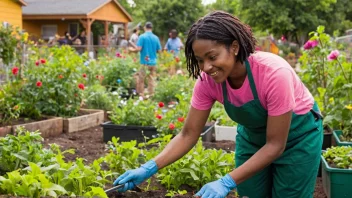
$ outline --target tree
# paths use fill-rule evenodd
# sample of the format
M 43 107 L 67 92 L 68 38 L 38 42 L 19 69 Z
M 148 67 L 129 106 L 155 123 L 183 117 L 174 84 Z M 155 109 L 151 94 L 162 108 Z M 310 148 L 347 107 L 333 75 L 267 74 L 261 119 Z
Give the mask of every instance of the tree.
M 239 0 L 216 0 L 216 2 L 208 5 L 206 7 L 209 12 L 212 11 L 217 10 L 221 10 L 229 13 L 232 14 L 237 17 L 241 17 L 240 16 Z
M 283 0 L 240 0 L 241 8 L 244 12 L 245 20 L 250 25 L 263 31 L 268 30 L 276 36 L 285 35 L 289 40 L 293 40 L 301 45 L 307 40 L 308 33 L 314 30 L 319 25 L 329 26 L 332 20 L 331 13 L 339 12 L 346 13 L 348 12 L 347 8 L 343 8 L 343 6 L 336 4 L 351 4 L 351 0 L 289 0 L 291 1 Z M 347 16 L 346 14 L 335 14 L 334 16 L 336 21 L 344 21 Z M 338 24 L 334 24 L 336 25 L 335 29 L 343 28 Z M 327 31 L 332 31 L 328 27 Z
M 185 0 L 149 0 L 148 4 L 144 4 L 143 14 L 146 21 L 150 21 L 154 24 L 153 31 L 163 40 L 168 37 L 168 32 L 172 29 L 177 29 L 181 33 L 186 33 L 190 27 L 197 19 L 205 14 L 205 10 L 203 5 L 201 4 L 201 0 L 191 0 L 193 1 Z

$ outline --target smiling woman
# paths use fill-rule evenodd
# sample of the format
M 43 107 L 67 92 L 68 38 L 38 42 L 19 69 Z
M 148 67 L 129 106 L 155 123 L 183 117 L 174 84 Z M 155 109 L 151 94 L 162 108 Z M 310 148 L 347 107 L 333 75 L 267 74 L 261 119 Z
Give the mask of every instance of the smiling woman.
M 196 195 L 202 198 L 224 197 L 236 187 L 240 197 L 283 197 L 288 198 L 313 197 L 315 181 L 320 161 L 322 141 L 322 120 L 318 108 L 311 94 L 301 81 L 290 65 L 282 58 L 274 54 L 262 52 L 255 52 L 255 40 L 249 26 L 243 23 L 237 18 L 227 13 L 220 11 L 216 11 L 205 16 L 192 25 L 188 35 L 185 47 L 188 71 L 193 78 L 199 78 L 195 85 L 191 102 L 191 106 L 181 131 L 166 147 L 160 154 L 139 168 L 126 173 L 118 178 L 116 184 L 126 183 L 124 190 L 129 190 L 131 186 L 136 185 L 155 174 L 158 170 L 176 161 L 188 152 L 195 145 L 215 101 L 222 103 L 229 117 L 238 124 L 236 139 L 236 168 L 218 180 L 204 185 Z

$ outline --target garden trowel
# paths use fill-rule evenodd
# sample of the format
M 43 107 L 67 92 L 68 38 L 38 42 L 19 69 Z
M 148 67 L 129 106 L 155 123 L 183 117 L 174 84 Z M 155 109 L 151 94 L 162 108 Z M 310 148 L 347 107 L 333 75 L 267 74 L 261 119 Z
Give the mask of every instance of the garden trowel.
M 115 191 L 123 187 L 124 185 L 125 184 L 122 184 L 115 186 L 109 189 L 105 190 L 105 193 L 107 193 Z

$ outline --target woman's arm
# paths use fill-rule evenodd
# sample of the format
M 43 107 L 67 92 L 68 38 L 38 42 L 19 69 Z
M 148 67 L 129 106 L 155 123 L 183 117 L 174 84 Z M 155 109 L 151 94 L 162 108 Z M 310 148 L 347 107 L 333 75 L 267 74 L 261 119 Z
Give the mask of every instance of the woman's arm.
M 207 110 L 198 110 L 192 107 L 191 107 L 186 119 L 184 126 L 181 132 L 175 137 L 174 137 L 161 153 L 154 159 L 159 169 L 160 169 L 174 162 L 183 156 L 196 144 L 199 137 L 201 133 L 209 115 L 211 109 Z
M 290 111 L 282 115 L 276 116 L 268 116 L 267 127 L 266 144 L 258 151 L 248 160 L 243 164 L 239 167 L 234 170 L 230 173 L 231 177 L 233 178 L 237 185 L 241 183 L 247 179 L 263 169 L 270 164 L 282 154 L 285 149 L 291 121 L 292 111 Z

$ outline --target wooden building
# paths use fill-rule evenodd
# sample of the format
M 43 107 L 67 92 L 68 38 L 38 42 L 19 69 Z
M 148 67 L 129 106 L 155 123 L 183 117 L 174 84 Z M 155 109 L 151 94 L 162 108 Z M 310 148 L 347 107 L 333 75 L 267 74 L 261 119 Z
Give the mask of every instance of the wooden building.
M 66 31 L 73 35 L 77 35 L 82 31 L 81 26 L 86 30 L 87 35 L 90 35 L 92 23 L 97 21 L 104 24 L 105 33 L 106 39 L 108 36 L 108 30 L 109 24 L 124 24 L 125 29 L 127 29 L 127 23 L 133 21 L 131 17 L 121 5 L 115 0 L 25 0 L 29 4 L 23 8 L 23 29 L 31 35 L 44 40 L 53 37 L 57 34 L 63 36 Z M 92 45 L 91 37 L 87 36 L 87 45 Z M 125 37 L 127 37 L 127 31 L 125 31 Z
M 13 26 L 22 28 L 22 6 L 26 6 L 28 4 L 23 0 L 0 0 L 0 23 L 7 23 L 13 25 Z

